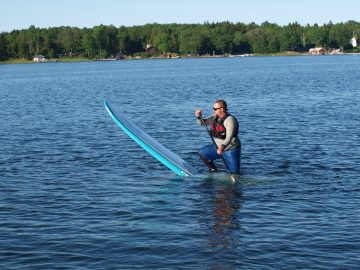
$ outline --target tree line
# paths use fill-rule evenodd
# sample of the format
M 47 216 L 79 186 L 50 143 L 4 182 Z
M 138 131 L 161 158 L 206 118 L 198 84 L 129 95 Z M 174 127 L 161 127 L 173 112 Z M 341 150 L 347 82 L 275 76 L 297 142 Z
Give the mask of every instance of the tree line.
M 127 55 L 133 55 L 145 53 L 147 44 L 151 44 L 158 53 L 173 53 L 202 55 L 211 54 L 275 53 L 289 51 L 305 52 L 313 47 L 340 48 L 346 51 L 353 49 L 350 41 L 352 37 L 360 37 L 360 23 L 355 21 L 334 24 L 330 22 L 320 26 L 316 24 L 303 26 L 296 22 L 281 26 L 273 23 L 265 22 L 260 25 L 253 23 L 248 24 L 225 22 L 194 24 L 147 24 L 142 26 L 120 27 L 101 25 L 90 28 L 65 27 L 37 28 L 31 25 L 28 29 L 16 30 L 9 32 L 1 32 L 0 37 L 0 61 L 11 59 L 30 59 L 35 55 L 41 54 L 51 58 L 63 55 L 77 55 L 88 58 L 104 58 L 113 56 L 120 52 Z

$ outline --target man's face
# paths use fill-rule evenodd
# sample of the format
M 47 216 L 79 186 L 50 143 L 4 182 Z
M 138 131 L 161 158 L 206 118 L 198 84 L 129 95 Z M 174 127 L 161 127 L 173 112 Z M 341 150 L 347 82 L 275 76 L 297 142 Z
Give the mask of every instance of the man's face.
M 218 103 L 214 103 L 213 106 L 213 115 L 216 116 L 221 116 L 223 114 L 224 108 Z

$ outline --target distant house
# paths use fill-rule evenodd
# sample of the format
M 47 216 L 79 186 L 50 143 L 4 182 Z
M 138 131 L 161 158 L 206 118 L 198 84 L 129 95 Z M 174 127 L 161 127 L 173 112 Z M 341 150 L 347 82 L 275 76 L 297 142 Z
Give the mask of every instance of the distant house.
M 78 57 L 80 56 L 80 52 L 65 51 L 65 52 L 60 54 L 56 54 L 56 56 L 60 58 L 61 57 Z
M 66 57 L 67 56 L 74 57 L 79 57 L 80 55 L 80 53 L 79 52 L 75 52 L 69 51 L 71 52 L 65 52 Z
M 332 50 L 331 48 L 330 54 L 343 54 L 343 49 L 341 48 L 338 49 L 334 48 Z
M 119 52 L 120 53 L 117 53 L 115 58 L 117 59 L 115 60 L 121 60 L 125 59 L 125 55 L 123 53 Z
M 46 57 L 42 55 L 36 55 L 33 57 L 33 61 L 36 62 L 43 62 L 47 61 Z
M 147 44 L 146 47 L 146 52 L 149 53 L 157 53 L 157 51 L 153 45 L 149 44 Z
M 312 48 L 309 50 L 309 54 L 314 55 L 323 55 L 327 53 L 326 49 L 322 47 L 314 47 L 316 48 Z

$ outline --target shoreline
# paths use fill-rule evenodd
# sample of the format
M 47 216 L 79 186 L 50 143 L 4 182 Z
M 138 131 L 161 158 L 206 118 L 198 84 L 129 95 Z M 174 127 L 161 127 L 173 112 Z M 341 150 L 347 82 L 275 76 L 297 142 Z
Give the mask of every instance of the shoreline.
M 291 56 L 322 56 L 337 55 L 335 56 L 344 55 L 360 55 L 360 53 L 346 53 L 336 54 L 314 55 L 310 55 L 309 53 L 287 52 L 282 52 L 280 53 L 274 53 L 254 54 L 250 54 L 232 55 L 228 54 L 224 55 L 200 55 L 202 56 L 194 55 L 181 55 L 177 57 L 156 56 L 148 57 L 132 56 L 121 59 L 108 58 L 100 59 L 92 59 L 80 57 L 74 58 L 65 58 L 61 59 L 51 58 L 47 61 L 41 62 L 37 62 L 32 60 L 20 59 L 13 59 L 0 62 L 0 64 L 35 64 L 58 63 L 84 62 L 103 61 L 115 61 L 136 60 L 172 59 L 183 59 L 206 58 L 231 58 L 254 57 L 273 57 L 282 56 L 286 57 Z

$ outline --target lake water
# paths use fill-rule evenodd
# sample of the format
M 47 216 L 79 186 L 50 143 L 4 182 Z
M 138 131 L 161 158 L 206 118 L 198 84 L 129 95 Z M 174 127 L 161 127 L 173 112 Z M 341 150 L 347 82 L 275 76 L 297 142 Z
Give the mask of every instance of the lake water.
M 258 57 L 203 59 L 187 59 L 0 65 L 0 269 L 357 269 L 360 264 L 360 89 L 360 55 L 311 57 Z M 196 126 L 194 110 L 199 107 L 210 115 L 213 101 L 220 98 L 227 100 L 230 111 L 239 119 L 242 144 L 242 177 L 234 184 L 224 175 L 208 175 L 196 152 L 202 145 L 211 143 L 204 128 Z M 164 145 L 194 166 L 203 171 L 200 175 L 180 178 L 160 164 L 129 139 L 108 115 L 103 106 L 104 99 Z

